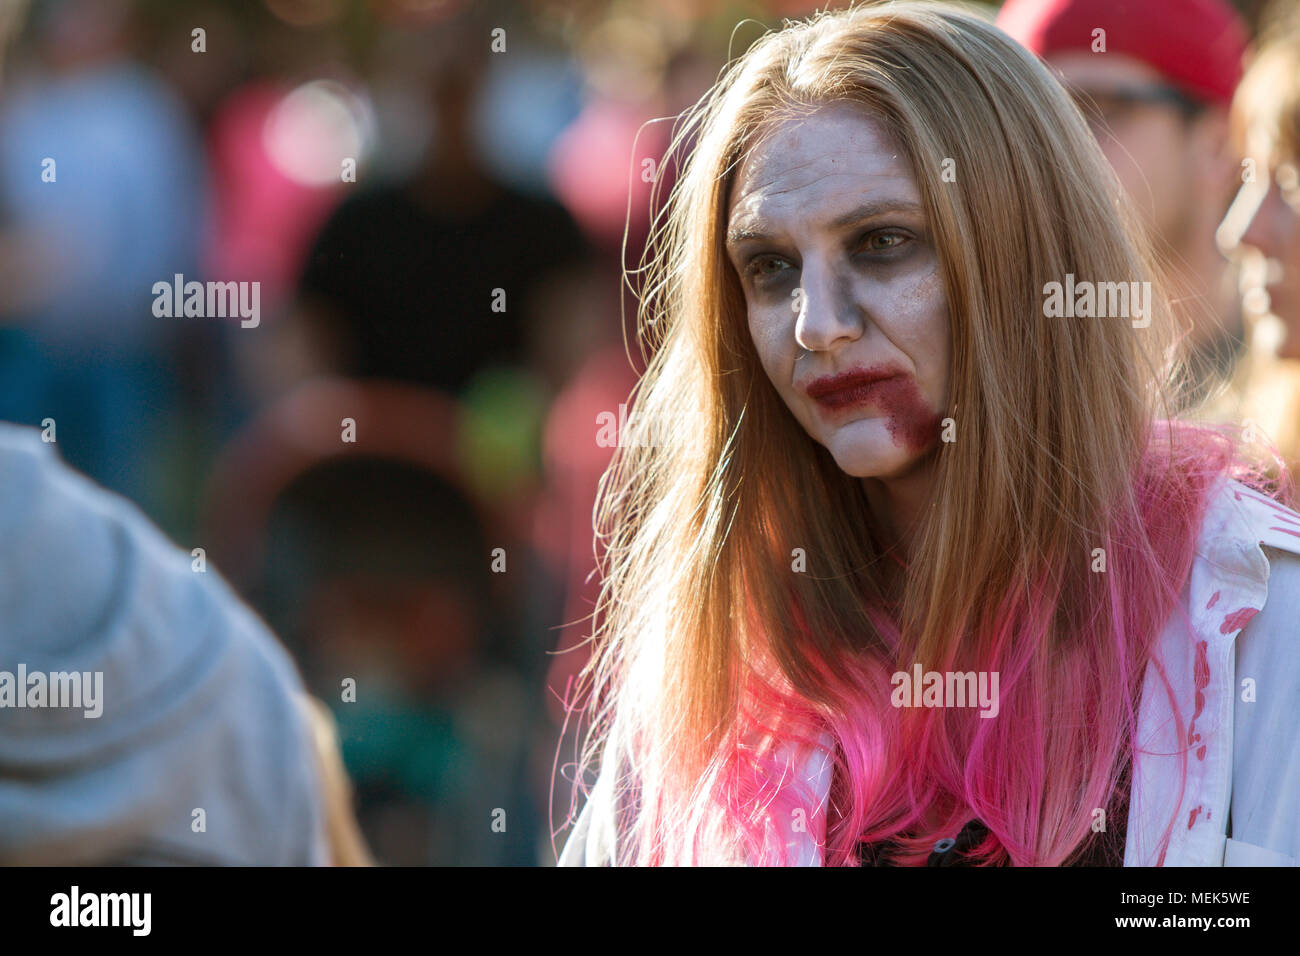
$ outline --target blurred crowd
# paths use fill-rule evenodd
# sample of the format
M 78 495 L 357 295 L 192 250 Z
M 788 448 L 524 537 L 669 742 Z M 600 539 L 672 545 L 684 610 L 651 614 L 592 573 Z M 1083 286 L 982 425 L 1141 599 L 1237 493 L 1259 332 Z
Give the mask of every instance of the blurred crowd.
M 285 642 L 311 693 L 330 708 L 365 844 L 385 864 L 552 864 L 552 828 L 566 816 L 574 728 L 560 729 L 597 593 L 591 507 L 614 444 L 600 439 L 603 415 L 619 419 L 644 361 L 635 341 L 636 269 L 675 168 L 665 157 L 675 116 L 703 95 L 728 57 L 771 26 L 825 4 L 784 0 L 729 3 L 698 0 L 263 0 L 245 5 L 193 0 L 44 0 L 5 8 L 22 19 L 7 57 L 0 116 L 0 419 L 45 430 L 66 462 L 135 503 L 184 550 L 200 552 Z M 1084 110 L 1158 245 L 1190 337 L 1186 406 L 1261 431 L 1295 463 L 1300 451 L 1300 24 L 1288 21 L 1291 4 L 1197 2 L 1170 26 L 1171 3 L 1129 1 L 1126 8 L 1184 45 L 1172 54 L 1115 36 L 1104 59 L 1065 43 L 1073 4 L 1062 0 L 1010 0 L 999 22 L 1057 68 Z M 209 283 L 257 283 L 256 312 L 210 314 Z M 1238 87 L 1243 54 L 1260 49 L 1259 71 Z M 188 308 L 190 282 L 205 288 Z

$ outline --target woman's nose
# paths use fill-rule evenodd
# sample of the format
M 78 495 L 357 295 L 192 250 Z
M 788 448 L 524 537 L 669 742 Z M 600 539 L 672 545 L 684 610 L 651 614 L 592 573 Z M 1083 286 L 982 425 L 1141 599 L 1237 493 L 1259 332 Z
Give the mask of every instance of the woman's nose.
M 1252 215 L 1240 237 L 1240 243 L 1256 249 L 1269 258 L 1276 258 L 1279 254 L 1279 238 L 1283 215 L 1296 215 L 1285 202 L 1276 183 L 1271 183 L 1267 191 Z
M 792 307 L 796 315 L 795 336 L 798 345 L 809 352 L 830 351 L 836 344 L 855 340 L 861 336 L 864 328 L 864 321 L 853 295 L 851 283 L 826 265 L 804 261 L 800 284 L 792 296 Z

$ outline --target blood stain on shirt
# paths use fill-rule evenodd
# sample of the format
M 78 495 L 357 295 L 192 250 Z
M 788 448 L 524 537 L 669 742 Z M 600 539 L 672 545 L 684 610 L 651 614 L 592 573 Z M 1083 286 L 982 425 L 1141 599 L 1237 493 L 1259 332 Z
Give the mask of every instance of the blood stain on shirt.
M 1220 629 L 1221 634 L 1228 634 L 1242 628 L 1258 613 L 1258 609 L 1246 607 L 1231 613 L 1226 616 Z M 1203 642 L 1202 649 L 1198 650 L 1198 666 L 1203 657 Z M 1198 681 L 1198 686 L 1202 686 Z

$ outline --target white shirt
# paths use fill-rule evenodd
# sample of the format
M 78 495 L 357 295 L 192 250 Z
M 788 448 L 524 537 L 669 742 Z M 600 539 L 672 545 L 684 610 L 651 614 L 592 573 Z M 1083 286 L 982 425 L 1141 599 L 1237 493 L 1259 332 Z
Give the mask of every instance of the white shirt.
M 1188 580 L 1182 592 L 1190 629 L 1180 613 L 1172 614 L 1152 653 L 1163 665 L 1182 717 L 1187 777 L 1167 847 L 1161 839 L 1179 792 L 1179 737 L 1167 691 L 1157 675 L 1155 660 L 1148 664 L 1138 716 L 1138 742 L 1126 834 L 1124 866 L 1292 866 L 1300 852 L 1300 515 L 1235 481 L 1220 480 L 1211 496 Z M 820 811 L 809 816 L 807 832 L 792 832 L 791 825 L 773 821 L 793 860 L 802 865 L 821 865 L 833 741 L 823 734 L 823 750 L 806 753 L 790 748 L 789 759 L 820 802 Z M 610 774 L 601 773 L 560 857 L 559 866 L 611 864 L 616 837 Z M 1230 811 L 1233 836 L 1226 836 Z

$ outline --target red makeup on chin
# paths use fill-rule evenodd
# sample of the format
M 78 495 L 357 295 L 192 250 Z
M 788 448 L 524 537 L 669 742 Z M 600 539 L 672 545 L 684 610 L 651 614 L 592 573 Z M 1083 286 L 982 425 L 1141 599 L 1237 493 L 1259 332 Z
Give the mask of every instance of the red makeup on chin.
M 909 376 L 896 376 L 878 383 L 876 387 L 875 401 L 886 417 L 886 424 L 894 443 L 916 453 L 920 453 L 930 446 L 939 434 L 942 418 L 927 405 L 914 380 Z
M 819 378 L 806 387 L 805 391 L 831 420 L 841 419 L 855 408 L 873 405 L 883 416 L 894 444 L 914 453 L 925 451 L 937 436 L 942 419 L 930 409 L 911 376 L 895 368 L 882 365 L 851 370 L 837 375 Z

